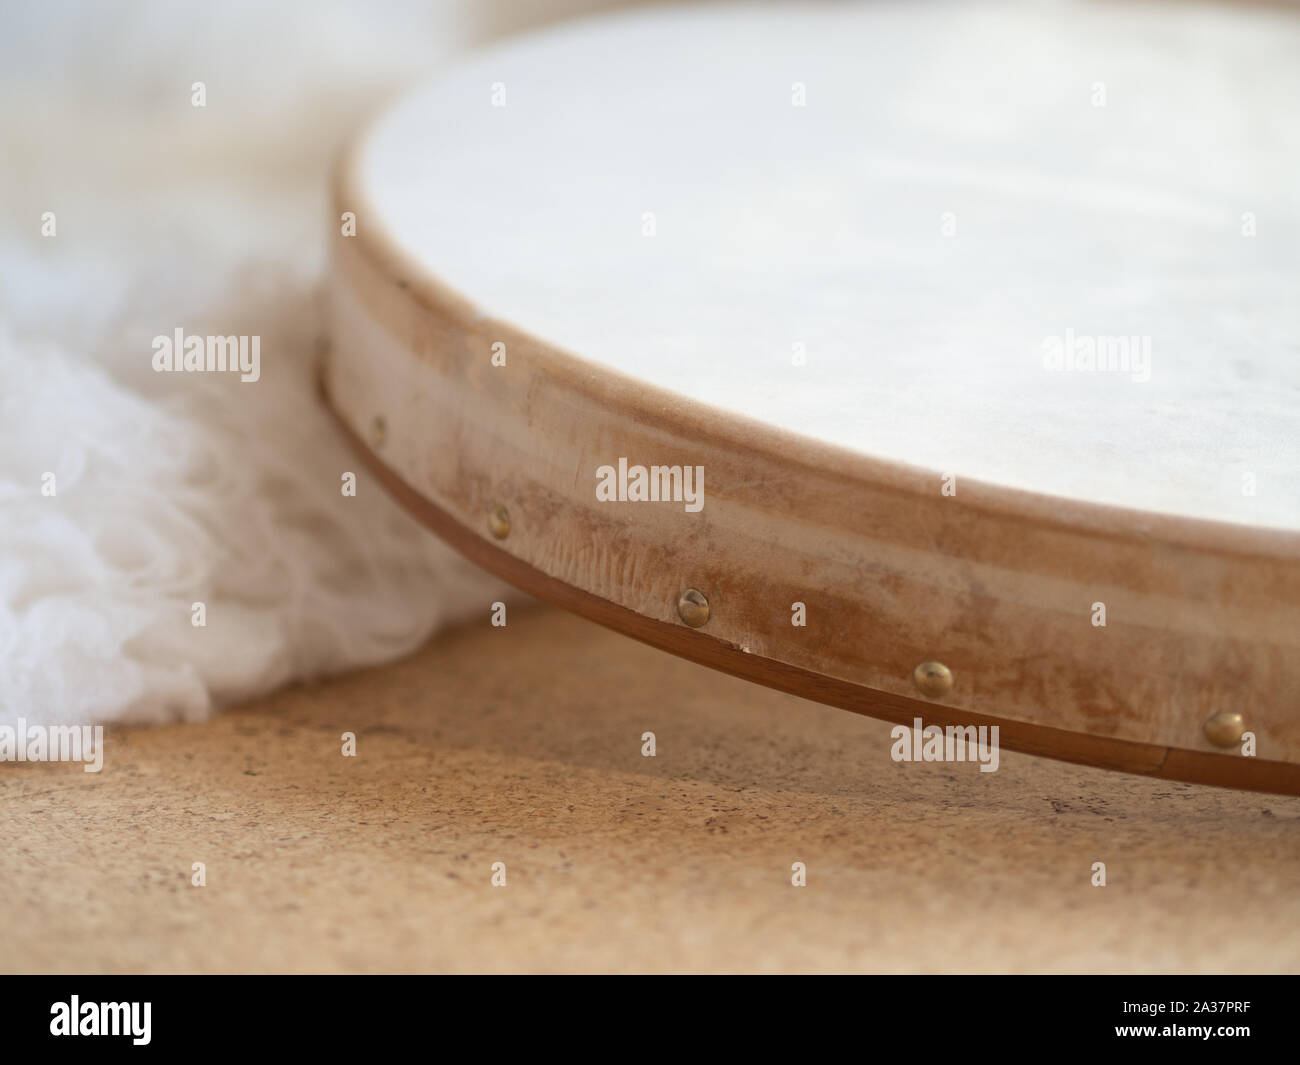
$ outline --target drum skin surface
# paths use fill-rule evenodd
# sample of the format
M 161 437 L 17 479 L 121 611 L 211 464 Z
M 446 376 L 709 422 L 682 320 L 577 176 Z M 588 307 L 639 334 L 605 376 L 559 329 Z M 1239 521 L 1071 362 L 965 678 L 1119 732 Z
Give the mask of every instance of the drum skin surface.
M 901 724 L 997 726 L 1007 748 L 1180 780 L 1300 794 L 1300 373 L 1296 342 L 1300 219 L 1286 191 L 1300 147 L 1280 104 L 1300 76 L 1278 58 L 1300 39 L 1294 15 L 1254 10 L 1215 13 L 1062 5 L 1018 18 L 996 5 L 647 11 L 564 27 L 495 48 L 462 64 L 383 115 L 339 166 L 324 394 L 381 483 L 442 538 L 514 585 L 665 650 L 766 685 Z M 638 467 L 670 469 L 662 499 L 637 498 Z M 1193 61 L 1212 45 L 1221 59 L 1206 91 Z M 1025 47 L 1001 56 L 975 46 L 1011 34 Z

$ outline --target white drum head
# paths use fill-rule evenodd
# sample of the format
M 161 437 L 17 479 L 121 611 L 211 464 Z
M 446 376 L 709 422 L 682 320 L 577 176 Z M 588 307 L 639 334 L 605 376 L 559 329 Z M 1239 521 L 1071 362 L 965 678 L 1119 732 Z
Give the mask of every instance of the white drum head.
M 1300 159 L 1300 28 L 1292 15 L 1257 9 L 1111 5 L 799 5 L 642 12 L 561 28 L 485 54 L 408 99 L 379 123 L 357 155 L 357 181 L 368 191 L 367 227 L 382 227 L 402 251 L 480 309 L 583 358 L 720 409 L 870 456 L 1054 496 L 1192 517 L 1290 529 L 1300 528 Z

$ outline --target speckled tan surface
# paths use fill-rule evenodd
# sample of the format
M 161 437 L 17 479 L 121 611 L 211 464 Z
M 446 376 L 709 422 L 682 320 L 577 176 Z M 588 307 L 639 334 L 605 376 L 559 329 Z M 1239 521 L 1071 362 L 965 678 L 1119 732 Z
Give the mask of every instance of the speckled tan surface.
M 552 609 L 513 610 L 507 628 L 478 625 L 446 635 L 409 661 L 238 708 L 202 725 L 111 732 L 102 775 L 65 765 L 0 765 L 0 969 L 7 971 L 340 971 L 797 970 L 976 971 L 1300 970 L 1300 800 L 1125 777 L 1003 752 L 1000 771 L 982 775 L 971 765 L 893 764 L 887 725 L 759 688 L 674 658 Z M 358 733 L 358 757 L 340 756 L 341 732 Z M 1109 886 L 1090 886 L 1092 862 L 1107 862 Z M 808 887 L 790 886 L 793 861 L 808 864 Z M 640 756 L 642 732 L 656 732 L 658 757 Z M 193 861 L 206 862 L 207 887 L 190 886 Z M 507 886 L 489 884 L 494 861 L 506 862 Z

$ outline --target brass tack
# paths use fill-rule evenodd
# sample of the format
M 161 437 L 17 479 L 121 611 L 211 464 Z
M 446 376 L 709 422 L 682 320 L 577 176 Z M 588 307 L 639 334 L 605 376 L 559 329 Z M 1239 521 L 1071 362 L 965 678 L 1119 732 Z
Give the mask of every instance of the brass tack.
M 677 610 L 680 618 L 687 625 L 693 628 L 699 628 L 706 624 L 710 616 L 710 607 L 708 599 L 702 592 L 695 588 L 689 588 L 682 592 L 677 601 Z
M 1207 719 L 1203 727 L 1206 738 L 1214 745 L 1225 748 L 1236 746 L 1240 743 L 1245 727 L 1243 716 L 1238 712 L 1217 712 Z
M 935 698 L 946 694 L 952 689 L 953 677 L 949 668 L 940 662 L 929 659 L 918 664 L 913 671 L 913 679 L 916 686 L 927 697 Z
M 496 504 L 489 510 L 488 519 L 488 526 L 491 533 L 496 539 L 504 539 L 509 535 L 511 528 L 510 516 L 506 508 L 500 504 Z

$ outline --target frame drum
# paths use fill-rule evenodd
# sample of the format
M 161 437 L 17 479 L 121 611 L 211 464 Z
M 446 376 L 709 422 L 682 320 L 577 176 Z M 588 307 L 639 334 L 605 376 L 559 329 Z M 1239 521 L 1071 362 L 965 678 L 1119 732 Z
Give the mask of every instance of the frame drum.
M 905 725 L 995 726 L 1010 749 L 1176 779 L 1300 794 L 1300 216 L 1294 184 L 1300 153 L 1300 15 L 1241 5 L 802 5 L 662 8 L 565 25 L 481 52 L 399 103 L 369 128 L 338 169 L 325 396 L 383 483 L 438 535 L 515 586 L 677 654 L 776 688 Z

